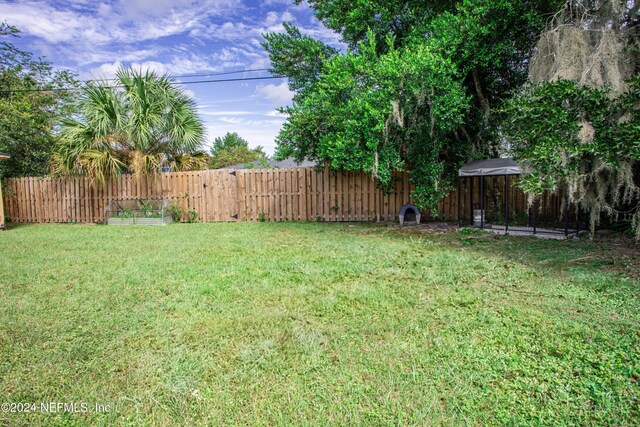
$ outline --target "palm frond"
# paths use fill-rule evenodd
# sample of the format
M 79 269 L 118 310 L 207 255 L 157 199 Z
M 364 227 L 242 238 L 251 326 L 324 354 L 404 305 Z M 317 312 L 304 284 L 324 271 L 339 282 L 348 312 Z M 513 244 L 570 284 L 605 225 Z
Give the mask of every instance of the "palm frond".
M 81 98 L 81 119 L 64 121 L 61 126 L 61 137 L 51 164 L 53 172 L 61 174 L 84 174 L 100 181 L 129 169 L 135 176 L 157 173 L 167 163 L 173 170 L 197 170 L 206 167 L 207 159 L 197 152 L 203 144 L 205 132 L 194 102 L 174 85 L 172 78 L 166 74 L 161 75 L 152 71 L 134 70 L 130 68 L 120 68 L 117 73 L 117 82 L 115 88 L 105 83 L 90 83 L 85 86 Z
M 210 160 L 209 156 L 203 152 L 197 152 L 195 153 L 187 154 L 185 153 L 176 155 L 169 160 L 169 166 L 172 171 L 192 171 L 205 170 L 209 164 Z
M 118 177 L 123 171 L 126 165 L 118 158 L 117 154 L 110 151 L 87 150 L 78 157 L 78 163 L 82 170 L 82 174 L 87 176 L 93 181 L 99 184 L 103 184 L 108 179 Z

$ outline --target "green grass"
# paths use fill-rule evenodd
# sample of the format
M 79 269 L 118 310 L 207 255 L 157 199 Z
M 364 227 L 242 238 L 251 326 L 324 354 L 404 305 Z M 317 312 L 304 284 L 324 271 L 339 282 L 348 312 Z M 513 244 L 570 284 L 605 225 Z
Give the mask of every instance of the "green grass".
M 640 419 L 640 283 L 627 272 L 611 270 L 606 245 L 502 237 L 469 232 L 424 237 L 365 225 L 247 223 L 239 224 L 176 224 L 168 227 L 18 226 L 0 235 L 0 402 L 86 402 L 112 405 L 110 413 L 0 414 L 0 425 L 169 425 L 313 425 L 317 424 L 406 425 L 460 424 L 633 425 Z

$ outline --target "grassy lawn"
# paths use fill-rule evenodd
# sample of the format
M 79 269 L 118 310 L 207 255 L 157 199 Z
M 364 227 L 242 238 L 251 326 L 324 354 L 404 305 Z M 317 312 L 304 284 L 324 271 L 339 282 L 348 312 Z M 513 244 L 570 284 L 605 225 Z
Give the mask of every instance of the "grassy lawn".
M 86 425 L 137 424 L 141 425 L 414 424 L 513 424 L 634 425 L 640 418 L 640 281 L 633 275 L 635 267 L 612 269 L 619 260 L 607 258 L 608 246 L 584 242 L 543 241 L 532 238 L 501 238 L 470 232 L 420 236 L 366 225 L 248 223 L 240 224 L 176 224 L 168 227 L 20 226 L 0 234 L 0 402 L 82 402 L 110 404 L 110 413 L 0 413 L 0 425 Z

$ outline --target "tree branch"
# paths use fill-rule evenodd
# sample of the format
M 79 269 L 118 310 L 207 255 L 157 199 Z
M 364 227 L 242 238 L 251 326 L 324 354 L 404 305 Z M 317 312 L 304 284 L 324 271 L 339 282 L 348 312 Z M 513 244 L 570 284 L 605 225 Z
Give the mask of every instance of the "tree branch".
M 473 69 L 472 74 L 477 95 L 478 95 L 479 101 L 484 112 L 484 124 L 487 125 L 491 112 L 490 104 L 487 99 L 484 95 L 481 85 L 480 78 L 477 70 Z

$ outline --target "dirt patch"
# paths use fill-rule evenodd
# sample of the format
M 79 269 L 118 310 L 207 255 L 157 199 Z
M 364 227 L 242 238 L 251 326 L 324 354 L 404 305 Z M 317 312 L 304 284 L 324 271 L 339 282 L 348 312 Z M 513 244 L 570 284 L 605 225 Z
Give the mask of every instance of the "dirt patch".
M 416 224 L 407 224 L 401 225 L 397 223 L 386 223 L 387 228 L 421 233 L 428 234 L 443 234 L 458 231 L 459 229 L 457 225 L 450 224 L 445 222 L 428 222 L 430 223 Z

